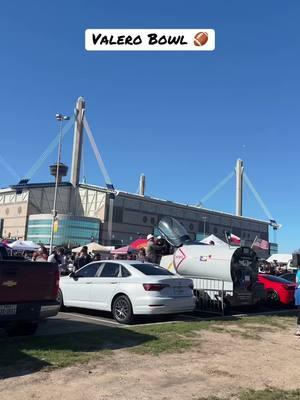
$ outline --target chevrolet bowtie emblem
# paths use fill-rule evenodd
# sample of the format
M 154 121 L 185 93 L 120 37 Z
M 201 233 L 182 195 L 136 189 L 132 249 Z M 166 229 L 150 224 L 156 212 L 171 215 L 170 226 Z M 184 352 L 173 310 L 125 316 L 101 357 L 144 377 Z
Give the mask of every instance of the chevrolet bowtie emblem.
M 10 281 L 6 281 L 2 283 L 2 286 L 11 287 L 16 286 L 17 284 L 17 282 L 16 281 L 8 280 Z

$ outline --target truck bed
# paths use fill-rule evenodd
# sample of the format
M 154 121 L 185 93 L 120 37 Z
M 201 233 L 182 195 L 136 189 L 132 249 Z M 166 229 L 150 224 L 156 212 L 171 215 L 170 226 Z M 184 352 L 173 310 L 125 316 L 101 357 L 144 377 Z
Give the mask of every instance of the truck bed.
M 5 259 L 0 262 L 0 327 L 4 328 L 10 334 L 28 332 L 33 333 L 37 326 L 39 320 L 47 317 L 56 315 L 58 311 L 58 304 L 56 300 L 59 283 L 59 274 L 57 264 L 46 262 L 34 262 L 17 259 Z
M 57 265 L 53 263 L 43 262 L 18 261 L 14 260 L 8 261 L 0 261 L 0 304 L 8 303 L 31 302 L 49 300 L 56 300 L 56 292 L 55 292 L 57 276 Z

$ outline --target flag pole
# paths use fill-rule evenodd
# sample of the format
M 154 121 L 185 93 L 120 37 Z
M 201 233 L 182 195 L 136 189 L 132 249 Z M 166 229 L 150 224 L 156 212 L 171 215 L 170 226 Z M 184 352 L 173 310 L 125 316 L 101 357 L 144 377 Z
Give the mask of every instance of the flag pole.
M 228 238 L 228 233 L 230 232 L 226 231 L 225 232 L 226 243 L 227 242 L 229 249 L 230 247 L 230 246 Z
M 257 234 L 253 242 L 252 243 L 251 247 L 250 248 L 252 249 L 255 242 L 256 242 L 257 236 Z

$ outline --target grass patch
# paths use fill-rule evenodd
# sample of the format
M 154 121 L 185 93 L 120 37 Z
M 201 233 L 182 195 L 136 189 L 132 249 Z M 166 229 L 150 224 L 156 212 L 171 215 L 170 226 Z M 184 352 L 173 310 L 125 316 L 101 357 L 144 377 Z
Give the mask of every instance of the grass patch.
M 266 389 L 264 390 L 257 390 L 259 391 L 252 390 L 244 391 L 237 395 L 233 395 L 225 399 L 219 397 L 211 396 L 207 398 L 200 398 L 197 400 L 300 400 L 300 389 L 287 391 L 274 389 Z
M 96 331 L 59 335 L 9 339 L 1 343 L 0 358 L 0 377 L 13 376 L 15 371 L 32 371 L 47 367 L 56 368 L 66 367 L 78 363 L 85 363 L 91 360 L 96 360 L 112 353 L 112 350 L 137 346 L 145 341 L 154 340 L 154 338 L 147 335 L 142 335 L 133 331 L 121 328 L 102 328 L 102 331 Z
M 197 349 L 201 344 L 201 331 L 208 331 L 231 334 L 246 339 L 258 340 L 260 332 L 288 328 L 295 318 L 269 317 L 250 317 L 231 320 L 179 322 L 164 324 L 155 324 L 148 326 L 138 326 L 130 328 L 113 328 L 101 327 L 101 330 L 97 331 L 38 337 L 8 339 L 2 341 L 0 349 L 0 376 L 11 376 L 9 371 L 26 370 L 36 370 L 47 367 L 58 368 L 69 366 L 78 363 L 83 363 L 109 355 L 115 349 L 130 349 L 136 353 L 158 355 L 165 352 L 181 352 L 197 344 Z

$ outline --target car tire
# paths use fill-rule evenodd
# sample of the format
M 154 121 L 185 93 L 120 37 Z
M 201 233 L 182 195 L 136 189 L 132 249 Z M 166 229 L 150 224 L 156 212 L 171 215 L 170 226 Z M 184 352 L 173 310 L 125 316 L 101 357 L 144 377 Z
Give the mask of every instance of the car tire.
M 59 289 L 58 292 L 56 300 L 59 304 L 59 311 L 66 311 L 66 307 L 64 305 L 63 299 L 63 295 L 61 289 Z
M 38 327 L 38 322 L 22 322 L 24 323 L 19 323 L 15 325 L 6 328 L 5 330 L 8 336 L 12 337 L 13 336 L 28 336 L 33 335 L 36 331 Z
M 279 305 L 280 303 L 280 298 L 278 294 L 275 290 L 272 290 L 267 292 L 267 304 L 272 305 Z
M 129 299 L 126 295 L 120 295 L 114 299 L 112 306 L 112 312 L 114 319 L 118 322 L 122 324 L 132 324 L 134 320 L 134 316 L 131 303 Z

